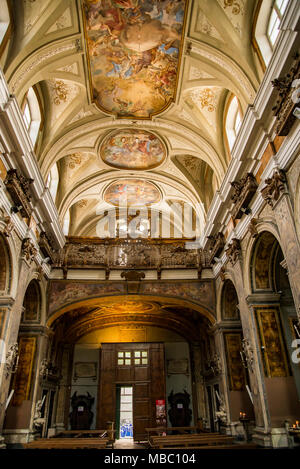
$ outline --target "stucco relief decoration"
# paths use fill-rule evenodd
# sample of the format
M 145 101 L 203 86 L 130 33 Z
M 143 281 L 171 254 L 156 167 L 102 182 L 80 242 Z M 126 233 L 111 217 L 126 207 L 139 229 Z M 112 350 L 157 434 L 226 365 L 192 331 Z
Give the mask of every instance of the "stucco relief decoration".
M 226 14 L 228 18 L 231 22 L 234 28 L 239 35 L 241 35 L 242 34 L 243 18 L 245 10 L 245 5 L 244 0 L 218 0 L 218 2 L 223 9 Z
M 152 133 L 144 131 L 127 129 L 127 130 L 114 132 L 105 138 L 100 149 L 100 155 L 104 162 L 117 168 L 128 169 L 149 169 L 157 166 L 165 159 L 165 150 L 163 145 L 157 136 Z
M 108 203 L 117 206 L 142 206 L 158 203 L 161 197 L 158 189 L 151 183 L 143 180 L 137 179 L 127 180 L 121 180 L 114 183 L 109 186 L 105 192 L 104 196 L 104 200 Z
M 216 96 L 213 90 L 209 88 L 203 88 L 205 89 L 200 89 L 194 90 L 191 94 L 191 96 L 193 100 L 200 108 L 201 109 L 205 109 L 209 112 L 214 112 L 216 108 Z
M 53 101 L 55 105 L 58 105 L 62 103 L 60 102 L 66 102 L 67 100 L 68 94 L 69 92 L 68 87 L 64 81 L 60 80 L 55 80 L 50 82 L 51 89 L 53 94 Z
M 37 250 L 34 246 L 30 238 L 26 238 L 23 240 L 22 247 L 22 255 L 28 262 L 32 262 L 35 258 L 37 254 L 38 251 Z
M 158 0 L 107 0 L 103 1 L 85 0 L 84 9 L 85 29 L 90 69 L 91 85 L 95 102 L 103 111 L 126 117 L 131 116 L 147 118 L 162 111 L 175 99 L 185 13 L 187 2 L 183 0 L 166 0 L 162 2 Z
M 82 163 L 82 154 L 80 153 L 76 153 L 69 155 L 67 158 L 67 165 L 70 169 L 74 169 Z

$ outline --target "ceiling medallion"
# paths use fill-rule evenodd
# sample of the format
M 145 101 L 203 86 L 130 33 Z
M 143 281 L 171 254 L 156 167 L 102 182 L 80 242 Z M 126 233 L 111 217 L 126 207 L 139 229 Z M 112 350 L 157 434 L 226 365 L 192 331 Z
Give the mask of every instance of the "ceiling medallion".
M 165 157 L 166 153 L 164 146 L 157 136 L 150 132 L 139 130 L 127 129 L 120 131 L 114 131 L 105 138 L 100 149 L 100 156 L 105 163 L 111 166 L 121 169 L 145 170 L 154 168 L 161 164 Z
M 129 117 L 148 118 L 163 111 L 175 100 L 182 45 L 182 40 L 188 0 L 146 0 L 84 0 L 84 20 L 90 78 L 93 100 L 101 110 L 122 117 Z
M 161 198 L 159 190 L 154 184 L 142 179 L 122 179 L 111 184 L 106 190 L 104 194 L 104 200 L 108 203 L 117 206 L 123 207 L 128 206 L 137 207 L 151 205 L 159 202 Z

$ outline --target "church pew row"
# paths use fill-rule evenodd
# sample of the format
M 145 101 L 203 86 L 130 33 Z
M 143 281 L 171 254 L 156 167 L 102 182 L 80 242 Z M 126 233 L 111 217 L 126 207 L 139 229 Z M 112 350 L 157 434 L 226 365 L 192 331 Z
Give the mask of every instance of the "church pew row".
M 46 438 L 36 440 L 29 443 L 24 443 L 23 446 L 24 449 L 105 449 L 110 442 L 108 438 L 62 438 Z
M 234 438 L 230 436 L 217 434 L 205 434 L 200 435 L 194 434 L 186 435 L 188 434 L 182 435 L 153 436 L 150 436 L 149 441 L 150 447 L 159 449 L 166 448 L 193 447 L 204 446 L 225 445 L 234 443 Z

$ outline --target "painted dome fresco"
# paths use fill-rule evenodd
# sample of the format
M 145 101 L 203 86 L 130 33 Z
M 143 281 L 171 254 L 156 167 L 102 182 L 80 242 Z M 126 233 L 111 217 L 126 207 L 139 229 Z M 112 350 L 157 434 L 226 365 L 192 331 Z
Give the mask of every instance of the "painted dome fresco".
M 140 179 L 125 179 L 114 182 L 107 188 L 104 195 L 104 199 L 106 202 L 116 206 L 135 206 L 135 207 L 148 205 L 158 203 L 160 200 L 160 192 L 153 183 Z
M 161 164 L 165 157 L 165 149 L 162 143 L 157 136 L 150 132 L 139 130 L 127 129 L 129 130 L 116 131 L 107 136 L 102 143 L 100 150 L 100 155 L 104 162 L 114 167 L 121 169 L 139 169 L 144 170 L 156 167 Z
M 187 4 L 186 0 L 125 0 L 84 0 L 84 19 L 90 70 L 90 76 L 93 99 L 101 110 L 120 116 L 148 118 L 163 111 L 175 98 L 178 76 L 184 21 Z

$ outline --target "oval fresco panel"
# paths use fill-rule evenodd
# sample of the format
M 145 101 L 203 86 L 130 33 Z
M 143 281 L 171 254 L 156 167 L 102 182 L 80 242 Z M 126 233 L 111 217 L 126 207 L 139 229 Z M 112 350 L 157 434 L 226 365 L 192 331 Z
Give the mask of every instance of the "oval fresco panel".
M 184 0 L 84 0 L 85 33 L 90 71 L 90 77 L 93 99 L 101 110 L 123 117 L 130 117 L 151 118 L 151 115 L 161 112 L 175 99 L 181 50 L 184 22 L 188 1 Z
M 125 180 L 120 180 L 110 185 L 106 190 L 104 195 L 104 199 L 106 202 L 116 206 L 138 206 L 154 204 L 160 201 L 160 193 L 158 189 L 151 183 L 144 180 L 138 179 L 131 179 L 127 180 L 123 179 Z
M 165 150 L 159 138 L 150 132 L 133 130 L 129 129 L 130 130 L 119 131 L 115 131 L 107 137 L 101 145 L 100 154 L 104 162 L 112 166 L 122 169 L 141 169 L 143 170 L 153 168 L 157 166 L 164 160 L 165 154 Z

